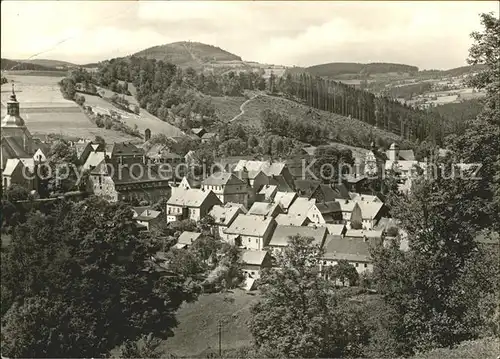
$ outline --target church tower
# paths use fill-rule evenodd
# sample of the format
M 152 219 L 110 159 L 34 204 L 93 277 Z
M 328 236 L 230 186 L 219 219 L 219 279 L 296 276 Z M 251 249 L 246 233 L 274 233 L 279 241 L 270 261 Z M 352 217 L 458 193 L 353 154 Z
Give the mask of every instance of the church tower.
M 7 103 L 7 113 L 1 122 L 1 164 L 3 168 L 8 158 L 28 158 L 34 155 L 32 137 L 26 126 L 24 121 L 20 115 L 20 107 L 15 93 L 14 84 L 12 84 L 12 92 Z

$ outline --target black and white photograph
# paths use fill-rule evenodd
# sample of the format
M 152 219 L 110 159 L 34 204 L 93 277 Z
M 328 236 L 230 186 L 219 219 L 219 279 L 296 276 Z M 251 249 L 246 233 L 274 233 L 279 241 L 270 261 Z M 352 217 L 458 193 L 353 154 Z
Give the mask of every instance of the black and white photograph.
M 500 3 L 496 1 L 151 1 L 83 1 L 6 0 L 1 2 L 1 149 L 0 153 L 1 315 L 1 358 L 98 358 L 233 359 L 294 358 L 500 359 Z

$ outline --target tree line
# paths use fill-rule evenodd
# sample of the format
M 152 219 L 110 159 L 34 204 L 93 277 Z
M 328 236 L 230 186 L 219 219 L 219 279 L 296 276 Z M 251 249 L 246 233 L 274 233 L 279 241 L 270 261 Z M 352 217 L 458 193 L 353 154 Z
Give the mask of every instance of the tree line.
M 373 94 L 343 83 L 311 75 L 306 73 L 301 73 L 278 78 L 273 73 L 269 78 L 267 87 L 270 92 L 276 94 L 281 93 L 288 97 L 299 99 L 309 106 L 322 110 L 358 119 L 364 122 L 382 129 L 399 135 L 404 139 L 415 141 L 430 140 L 436 143 L 442 143 L 443 135 L 441 127 L 442 117 L 438 114 L 421 110 L 416 110 L 387 97 L 377 97 Z

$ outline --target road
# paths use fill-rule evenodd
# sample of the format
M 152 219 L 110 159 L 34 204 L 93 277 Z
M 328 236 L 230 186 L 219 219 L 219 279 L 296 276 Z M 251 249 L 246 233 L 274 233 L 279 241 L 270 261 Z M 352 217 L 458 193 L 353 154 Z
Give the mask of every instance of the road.
M 241 104 L 240 109 L 240 113 L 231 119 L 229 122 L 232 122 L 236 120 L 245 113 L 244 106 L 254 99 L 261 95 L 262 94 L 257 94 L 255 95 Z

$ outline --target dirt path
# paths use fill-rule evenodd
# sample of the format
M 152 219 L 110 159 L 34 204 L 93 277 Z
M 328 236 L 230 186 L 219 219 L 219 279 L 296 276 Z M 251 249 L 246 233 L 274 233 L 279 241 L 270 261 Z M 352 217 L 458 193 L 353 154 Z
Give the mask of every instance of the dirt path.
M 257 94 L 255 95 L 241 104 L 240 109 L 240 113 L 231 119 L 229 122 L 232 122 L 236 120 L 245 113 L 244 106 L 254 99 L 261 95 L 262 94 Z

